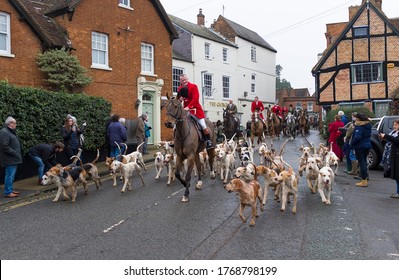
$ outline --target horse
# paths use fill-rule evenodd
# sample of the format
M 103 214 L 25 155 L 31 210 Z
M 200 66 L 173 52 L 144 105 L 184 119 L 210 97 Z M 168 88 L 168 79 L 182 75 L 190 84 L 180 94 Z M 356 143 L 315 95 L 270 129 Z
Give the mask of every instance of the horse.
M 302 136 L 306 136 L 308 133 L 308 122 L 306 118 L 305 114 L 302 110 L 300 113 L 299 120 L 299 127 Z
M 202 138 L 201 134 L 195 120 L 190 115 L 190 113 L 185 111 L 181 102 L 177 99 L 171 98 L 167 94 L 168 102 L 166 106 L 167 119 L 165 123 L 166 127 L 171 128 L 175 127 L 174 136 L 174 148 L 177 155 L 175 177 L 182 183 L 185 188 L 185 192 L 180 202 L 189 202 L 189 190 L 191 182 L 191 176 L 195 162 L 198 172 L 198 180 L 195 189 L 200 190 L 202 189 L 201 170 L 201 164 L 199 155 L 205 148 L 205 142 Z M 215 179 L 216 175 L 213 169 L 215 154 L 215 148 L 207 150 L 209 158 L 210 172 L 210 178 Z M 216 146 L 216 136 L 212 122 L 206 119 L 206 123 L 213 146 Z M 181 178 L 181 172 L 184 167 L 183 161 L 187 158 L 187 169 L 185 173 L 185 178 Z
M 227 110 L 223 109 L 223 117 L 224 123 L 223 121 L 224 130 L 224 134 L 225 134 L 227 138 L 231 138 L 234 134 L 235 135 L 239 138 L 241 136 L 240 127 L 240 120 L 235 117 L 234 114 L 230 114 Z
M 286 120 L 286 135 L 290 137 L 291 140 L 296 138 L 296 123 L 294 115 L 293 115 L 290 113 L 288 113 L 288 117 L 287 115 L 285 122 Z
M 262 142 L 264 130 L 264 124 L 263 120 L 260 119 L 258 110 L 257 112 L 256 110 L 252 115 L 251 127 L 251 131 L 250 140 L 251 138 L 252 147 L 254 147 L 254 137 L 257 136 L 258 138 L 257 143 L 259 144 Z
M 268 115 L 268 123 L 269 127 L 270 137 L 277 136 L 278 138 L 280 137 L 281 129 L 281 123 L 280 119 L 275 113 L 271 112 Z

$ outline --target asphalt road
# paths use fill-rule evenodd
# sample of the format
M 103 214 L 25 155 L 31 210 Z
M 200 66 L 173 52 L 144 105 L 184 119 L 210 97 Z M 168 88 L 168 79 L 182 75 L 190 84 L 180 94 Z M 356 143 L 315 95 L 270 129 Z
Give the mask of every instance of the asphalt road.
M 256 221 L 255 227 L 249 227 L 249 221 L 244 225 L 238 217 L 238 198 L 236 194 L 226 192 L 220 179 L 210 180 L 208 175 L 204 179 L 203 191 L 195 191 L 192 183 L 189 203 L 181 203 L 180 199 L 184 192 L 181 184 L 177 181 L 168 187 L 165 171 L 159 181 L 155 180 L 155 169 L 151 165 L 145 175 L 146 186 L 142 186 L 139 178 L 133 177 L 133 191 L 121 194 L 121 181 L 116 188 L 111 187 L 112 182 L 106 179 L 99 191 L 92 185 L 87 196 L 83 196 L 83 189 L 79 190 L 76 203 L 60 201 L 56 203 L 51 202 L 55 194 L 44 196 L 34 202 L 22 203 L 0 212 L 1 233 L 0 238 L 1 243 L 0 258 L 4 260 L 44 260 L 126 260 L 130 259 L 143 260 L 241 260 L 262 259 L 271 260 L 399 260 L 399 201 L 388 196 L 395 191 L 394 180 L 382 178 L 382 171 L 370 171 L 369 188 L 355 187 L 356 180 L 342 172 L 345 166 L 341 164 L 333 190 L 332 205 L 323 205 L 319 194 L 310 194 L 304 176 L 300 180 L 299 188 L 298 211 L 295 215 L 290 212 L 290 203 L 284 213 L 279 212 L 280 207 L 269 193 L 266 209 Z M 308 143 L 301 137 L 287 143 L 284 155 L 285 160 L 297 169 L 300 146 Z M 317 132 L 313 131 L 309 138 L 311 142 L 319 143 Z M 283 140 L 273 142 L 278 150 Z M 245 215 L 250 216 L 250 209 L 246 208 Z

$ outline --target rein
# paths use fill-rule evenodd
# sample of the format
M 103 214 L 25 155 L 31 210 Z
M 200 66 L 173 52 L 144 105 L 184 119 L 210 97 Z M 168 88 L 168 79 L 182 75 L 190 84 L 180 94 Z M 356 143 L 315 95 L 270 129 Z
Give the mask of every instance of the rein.
M 175 115 L 171 113 L 167 112 L 167 114 L 176 120 L 175 125 L 176 123 L 176 130 L 178 133 L 180 137 L 180 142 L 183 144 L 187 138 L 190 134 L 191 127 L 190 126 L 190 122 L 188 119 L 187 121 L 189 113 L 186 114 L 185 117 L 179 117 L 180 115 L 184 115 L 183 112 L 182 106 L 180 105 L 179 104 L 177 113 Z M 180 133 L 180 129 L 177 129 L 177 125 L 180 123 L 183 124 L 186 119 L 188 126 L 188 131 L 187 133 L 183 138 Z M 172 104 L 171 102 L 170 104 Z

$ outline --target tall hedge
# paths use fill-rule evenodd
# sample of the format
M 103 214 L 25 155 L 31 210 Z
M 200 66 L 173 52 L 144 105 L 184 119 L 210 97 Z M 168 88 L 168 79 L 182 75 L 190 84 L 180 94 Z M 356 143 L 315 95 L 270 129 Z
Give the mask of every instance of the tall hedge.
M 42 89 L 25 87 L 19 87 L 8 84 L 6 81 L 0 81 L 0 120 L 3 125 L 7 116 L 13 116 L 17 121 L 17 133 L 21 141 L 24 154 L 32 146 L 39 143 L 52 143 L 56 141 L 62 141 L 61 130 L 67 114 L 71 114 L 77 118 L 79 126 L 84 122 L 88 122 L 85 134 L 84 149 L 93 150 L 102 146 L 105 141 L 105 127 L 111 111 L 111 104 L 103 98 L 89 96 L 85 94 L 71 94 L 51 92 Z
M 352 114 L 353 112 L 366 114 L 367 116 L 371 118 L 375 117 L 374 113 L 369 110 L 368 108 L 359 106 L 360 107 L 346 108 L 339 108 L 332 110 L 327 114 L 324 122 L 323 123 L 324 128 L 322 136 L 325 140 L 329 138 L 328 125 L 329 124 L 335 121 L 335 117 L 338 113 L 339 111 L 343 111 L 347 117 L 350 122 L 352 119 Z

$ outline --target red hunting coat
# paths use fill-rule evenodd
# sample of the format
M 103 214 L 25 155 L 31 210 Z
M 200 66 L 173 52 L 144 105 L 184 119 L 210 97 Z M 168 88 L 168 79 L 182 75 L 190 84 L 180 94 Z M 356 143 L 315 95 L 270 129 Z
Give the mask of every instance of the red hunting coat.
M 264 111 L 264 106 L 262 102 L 260 101 L 256 101 L 258 102 L 253 101 L 251 105 L 251 112 L 254 113 L 256 109 L 258 109 L 260 114 L 259 115 L 260 118 L 264 119 L 262 112 Z
M 184 102 L 184 108 L 188 108 L 191 110 L 189 110 L 191 114 L 196 116 L 199 120 L 205 118 L 205 115 L 201 105 L 199 101 L 199 91 L 197 85 L 192 83 L 188 82 L 187 86 L 188 90 L 188 96 L 187 98 L 183 98 Z M 179 91 L 180 89 L 182 87 L 179 87 Z

